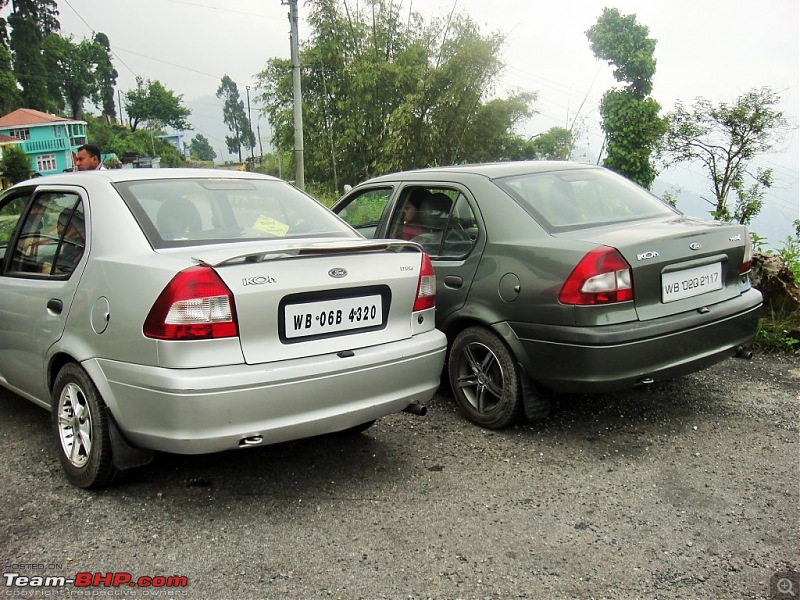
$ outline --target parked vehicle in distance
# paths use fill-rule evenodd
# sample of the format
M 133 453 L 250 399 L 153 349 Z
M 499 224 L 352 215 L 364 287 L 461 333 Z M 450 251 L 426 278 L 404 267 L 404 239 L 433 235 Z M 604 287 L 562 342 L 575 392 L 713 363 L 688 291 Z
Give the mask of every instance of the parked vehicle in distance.
M 524 415 L 531 419 L 548 413 L 552 393 L 586 393 L 618 390 L 687 374 L 734 355 L 747 356 L 757 325 L 761 294 L 749 285 L 752 246 L 746 227 L 690 218 L 626 179 L 598 166 L 544 161 L 455 166 L 417 170 L 381 176 L 357 185 L 334 205 L 332 210 L 368 238 L 395 237 L 419 242 L 432 259 L 437 278 L 436 323 L 449 339 L 448 377 L 457 401 L 469 420 L 488 428 L 505 427 Z
M 281 180 L 256 174 L 187 169 L 74 172 L 18 183 L 0 196 L 0 384 L 52 412 L 52 430 L 67 479 L 80 488 L 109 484 L 121 470 L 149 462 L 153 450 L 193 455 L 249 447 L 340 431 L 362 431 L 379 418 L 405 409 L 419 414 L 438 388 L 446 350 L 446 337 L 434 328 L 435 278 L 429 258 L 414 244 L 393 240 L 367 241 L 309 196 Z

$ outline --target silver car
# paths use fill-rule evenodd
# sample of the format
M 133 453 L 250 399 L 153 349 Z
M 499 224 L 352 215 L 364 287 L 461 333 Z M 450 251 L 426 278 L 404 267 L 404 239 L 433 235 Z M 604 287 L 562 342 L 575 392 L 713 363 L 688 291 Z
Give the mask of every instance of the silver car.
M 367 240 L 310 197 L 279 179 L 254 174 L 222 171 L 141 169 L 69 173 L 32 180 L 13 187 L 0 196 L 0 384 L 52 412 L 52 429 L 65 475 L 77 487 L 96 487 L 110 483 L 121 470 L 148 463 L 154 450 L 188 455 L 251 447 L 344 430 L 362 431 L 379 418 L 402 410 L 420 413 L 439 385 L 446 348 L 446 337 L 434 328 L 435 278 L 429 258 L 416 244 L 394 240 Z

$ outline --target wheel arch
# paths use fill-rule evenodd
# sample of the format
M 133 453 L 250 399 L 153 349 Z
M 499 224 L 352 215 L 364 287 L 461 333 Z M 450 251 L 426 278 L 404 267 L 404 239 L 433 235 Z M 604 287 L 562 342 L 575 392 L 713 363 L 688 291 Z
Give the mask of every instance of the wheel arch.
M 58 352 L 51 357 L 48 367 L 47 376 L 47 388 L 50 395 L 52 395 L 56 379 L 59 373 L 64 366 L 69 363 L 80 363 L 72 356 L 65 352 Z M 51 411 L 52 409 L 52 397 L 51 400 Z

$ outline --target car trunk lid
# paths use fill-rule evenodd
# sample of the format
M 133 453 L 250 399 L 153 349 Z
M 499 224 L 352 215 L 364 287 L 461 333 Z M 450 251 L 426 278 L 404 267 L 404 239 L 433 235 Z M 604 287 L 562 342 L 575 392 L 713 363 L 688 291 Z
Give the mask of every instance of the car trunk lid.
M 200 263 L 212 266 L 233 294 L 240 340 L 246 362 L 252 364 L 344 351 L 406 338 L 412 335 L 411 308 L 416 297 L 422 254 L 416 245 L 393 241 L 339 240 L 312 242 L 300 240 L 254 245 L 234 253 L 230 250 L 194 249 L 193 257 Z
M 644 321 L 690 310 L 700 309 L 739 295 L 742 289 L 740 272 L 745 254 L 745 243 L 748 238 L 744 226 L 704 221 L 683 216 L 674 218 L 631 223 L 626 226 L 615 225 L 612 236 L 606 227 L 575 231 L 562 235 L 598 245 L 613 245 L 631 266 L 635 308 L 639 319 Z M 608 244 L 613 237 L 614 243 Z

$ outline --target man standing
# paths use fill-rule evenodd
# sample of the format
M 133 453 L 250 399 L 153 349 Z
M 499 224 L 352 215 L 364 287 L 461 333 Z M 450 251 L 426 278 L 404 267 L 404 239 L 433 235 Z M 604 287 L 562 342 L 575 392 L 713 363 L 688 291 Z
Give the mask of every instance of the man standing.
M 104 170 L 105 168 L 101 161 L 101 153 L 98 146 L 91 144 L 86 144 L 79 147 L 77 154 L 74 155 L 74 163 L 77 171 L 100 170 Z

